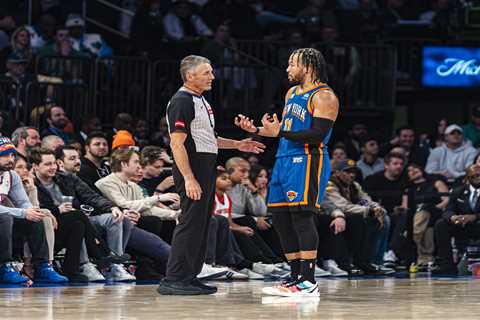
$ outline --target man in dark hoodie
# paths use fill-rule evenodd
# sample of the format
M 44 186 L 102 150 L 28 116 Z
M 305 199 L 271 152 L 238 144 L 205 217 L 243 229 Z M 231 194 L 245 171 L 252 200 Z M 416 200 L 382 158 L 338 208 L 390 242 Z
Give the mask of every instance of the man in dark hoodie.
M 111 174 L 110 167 L 105 158 L 108 156 L 109 150 L 107 138 L 105 134 L 101 132 L 92 132 L 87 138 L 85 142 L 85 154 L 81 161 L 81 168 L 77 175 L 82 180 L 91 188 L 96 191 L 99 192 L 95 185 L 98 180 Z

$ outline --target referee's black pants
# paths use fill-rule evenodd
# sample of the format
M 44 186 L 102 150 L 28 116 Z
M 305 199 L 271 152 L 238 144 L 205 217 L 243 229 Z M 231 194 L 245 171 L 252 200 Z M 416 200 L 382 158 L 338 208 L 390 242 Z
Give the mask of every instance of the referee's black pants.
M 170 255 L 167 266 L 166 281 L 176 282 L 181 281 L 187 282 L 193 280 L 201 271 L 205 259 L 207 243 L 208 230 L 211 216 L 213 211 L 216 179 L 216 154 L 206 153 L 189 154 L 189 162 L 195 178 L 198 182 L 202 190 L 201 200 L 195 201 L 187 197 L 185 187 L 185 182 L 182 175 L 176 166 L 173 167 L 173 177 L 177 192 L 181 198 L 181 206 L 182 212 L 178 218 L 179 222 L 174 231 L 172 242 Z

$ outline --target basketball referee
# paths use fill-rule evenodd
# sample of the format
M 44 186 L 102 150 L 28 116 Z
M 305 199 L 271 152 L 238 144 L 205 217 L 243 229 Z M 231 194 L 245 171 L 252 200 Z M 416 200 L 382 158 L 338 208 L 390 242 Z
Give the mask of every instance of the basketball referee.
M 159 285 L 158 292 L 163 295 L 192 295 L 211 294 L 217 291 L 215 287 L 204 285 L 196 277 L 200 272 L 204 263 L 209 222 L 212 213 L 214 201 L 216 172 L 216 162 L 218 149 L 237 149 L 244 152 L 261 153 L 266 146 L 250 139 L 238 141 L 218 137 L 215 131 L 215 122 L 213 110 L 202 94 L 211 89 L 214 78 L 213 70 L 209 60 L 203 57 L 191 55 L 186 57 L 181 61 L 180 68 L 183 85 L 171 99 L 167 107 L 167 121 L 171 140 L 170 144 L 174 159 L 173 176 L 176 188 L 181 197 L 181 214 L 173 235 L 171 251 L 167 267 L 166 276 Z

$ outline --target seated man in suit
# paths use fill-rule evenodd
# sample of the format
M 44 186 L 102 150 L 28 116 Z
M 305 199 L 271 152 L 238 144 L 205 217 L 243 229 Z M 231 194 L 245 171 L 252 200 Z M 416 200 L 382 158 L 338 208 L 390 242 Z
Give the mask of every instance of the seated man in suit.
M 480 165 L 474 164 L 467 168 L 466 173 L 466 184 L 452 192 L 449 203 L 443 215 L 443 219 L 440 219 L 435 225 L 435 244 L 437 249 L 436 266 L 431 273 L 440 274 L 457 274 L 457 270 L 453 260 L 451 241 L 451 237 L 455 237 L 456 240 L 461 239 L 480 239 L 480 221 L 476 220 L 480 217 L 480 202 L 478 201 L 480 197 Z

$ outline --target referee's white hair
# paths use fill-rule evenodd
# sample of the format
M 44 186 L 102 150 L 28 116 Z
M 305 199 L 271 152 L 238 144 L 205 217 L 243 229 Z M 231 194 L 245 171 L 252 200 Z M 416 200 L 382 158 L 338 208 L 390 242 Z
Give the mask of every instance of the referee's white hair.
M 190 55 L 184 58 L 183 58 L 180 64 L 180 73 L 183 81 L 185 82 L 186 80 L 186 76 L 187 72 L 191 72 L 194 69 L 199 65 L 204 63 L 211 64 L 210 60 L 204 57 L 196 55 Z

